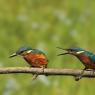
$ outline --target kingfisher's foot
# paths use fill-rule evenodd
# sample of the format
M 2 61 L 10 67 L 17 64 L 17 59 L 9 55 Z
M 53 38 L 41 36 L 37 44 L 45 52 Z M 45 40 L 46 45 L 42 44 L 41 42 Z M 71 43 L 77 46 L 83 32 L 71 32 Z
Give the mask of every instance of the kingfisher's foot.
M 86 71 L 90 71 L 91 73 L 92 76 L 95 72 L 95 70 L 93 69 L 86 69 Z
M 44 73 L 44 71 L 45 67 L 41 67 L 42 69 L 42 73 Z M 48 76 L 48 74 L 45 74 L 43 75 Z
M 41 67 L 42 73 L 44 73 L 44 71 L 45 67 L 41 66 L 40 69 Z
M 91 72 L 91 76 L 92 74 L 91 78 L 95 73 L 95 70 L 93 69 L 91 71 L 90 69 Z
M 83 76 L 84 71 L 88 69 L 84 68 L 81 72 L 80 74 L 75 77 L 75 81 L 79 81 Z

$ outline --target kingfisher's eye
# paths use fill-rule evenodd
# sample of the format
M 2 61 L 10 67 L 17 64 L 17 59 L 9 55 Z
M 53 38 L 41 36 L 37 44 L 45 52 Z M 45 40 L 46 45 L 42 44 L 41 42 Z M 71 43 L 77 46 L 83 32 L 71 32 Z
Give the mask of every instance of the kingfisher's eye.
M 19 55 L 23 53 L 25 51 L 17 51 L 16 54 L 20 54 Z
M 25 51 L 21 51 L 21 52 L 18 53 L 21 54 Z
M 71 51 L 74 51 L 70 49 L 69 51 L 73 52 Z

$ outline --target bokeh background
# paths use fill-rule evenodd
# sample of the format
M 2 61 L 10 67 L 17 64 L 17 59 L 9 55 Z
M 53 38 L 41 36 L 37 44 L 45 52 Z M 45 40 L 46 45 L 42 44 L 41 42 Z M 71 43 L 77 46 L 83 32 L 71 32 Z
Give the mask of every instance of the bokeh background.
M 17 50 L 19 47 L 24 46 L 31 46 L 31 47 L 43 50 L 47 55 L 49 60 L 50 60 L 49 63 L 48 67 L 51 68 L 83 68 L 83 66 L 78 59 L 74 57 L 69 55 L 65 56 L 59 56 L 61 57 L 56 56 L 59 52 L 62 52 L 55 47 L 59 46 L 64 48 L 77 47 L 81 47 L 88 50 L 92 52 L 95 52 L 95 1 L 93 0 L 39 0 L 0 0 L 0 67 L 19 67 L 19 66 L 23 67 L 28 66 L 24 60 L 18 57 L 11 59 L 8 58 L 10 54 Z M 86 78 L 82 79 L 78 82 L 75 81 L 73 77 L 59 76 L 53 76 L 47 77 L 47 78 L 43 76 L 38 77 L 38 79 L 34 81 L 30 80 L 32 79 L 32 75 L 26 74 L 13 74 L 9 75 L 0 75 L 0 95 L 94 95 L 95 91 L 95 79 L 90 79 Z

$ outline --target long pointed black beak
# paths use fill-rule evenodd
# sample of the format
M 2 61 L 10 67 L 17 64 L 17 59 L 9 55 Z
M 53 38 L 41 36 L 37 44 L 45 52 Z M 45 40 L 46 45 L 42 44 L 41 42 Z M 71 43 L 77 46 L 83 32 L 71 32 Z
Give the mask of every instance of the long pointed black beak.
M 11 58 L 17 56 L 16 52 L 15 54 L 14 52 L 13 54 L 8 57 Z
M 67 51 L 62 52 L 64 53 L 58 54 L 58 56 L 63 55 L 69 54 L 69 52 Z
M 60 54 L 58 54 L 58 56 L 62 55 L 69 54 L 69 49 L 65 49 L 58 47 L 56 48 L 63 50 L 64 52 Z

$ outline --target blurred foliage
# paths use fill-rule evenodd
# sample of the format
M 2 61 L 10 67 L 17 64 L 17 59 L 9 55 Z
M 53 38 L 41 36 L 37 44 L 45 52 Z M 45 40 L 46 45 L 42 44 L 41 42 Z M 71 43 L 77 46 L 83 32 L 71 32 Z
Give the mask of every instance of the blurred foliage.
M 0 65 L 1 67 L 5 67 L 10 66 L 8 67 L 28 66 L 24 60 L 18 57 L 11 59 L 8 58 L 9 55 L 17 50 L 19 47 L 24 46 L 29 46 L 43 50 L 47 55 L 49 60 L 50 60 L 48 67 L 51 68 L 83 68 L 83 66 L 75 57 L 71 56 L 65 56 L 60 57 L 56 56 L 61 51 L 56 48 L 58 46 L 65 48 L 76 47 L 81 47 L 85 49 L 87 49 L 93 52 L 95 51 L 94 46 L 95 48 L 94 40 L 95 42 L 95 1 L 93 0 L 61 0 L 0 0 L 0 55 L 1 53 L 0 60 Z M 47 78 L 47 79 L 43 77 L 39 77 L 38 80 L 33 81 L 31 80 L 32 76 L 33 75 L 20 74 L 18 75 L 15 74 L 11 75 L 0 75 L 0 86 L 1 84 L 0 91 L 0 95 L 93 95 L 94 93 L 94 87 L 95 79 L 83 79 L 78 82 L 74 81 L 74 78 L 70 77 L 66 77 L 58 76 L 54 77 L 52 76 Z

